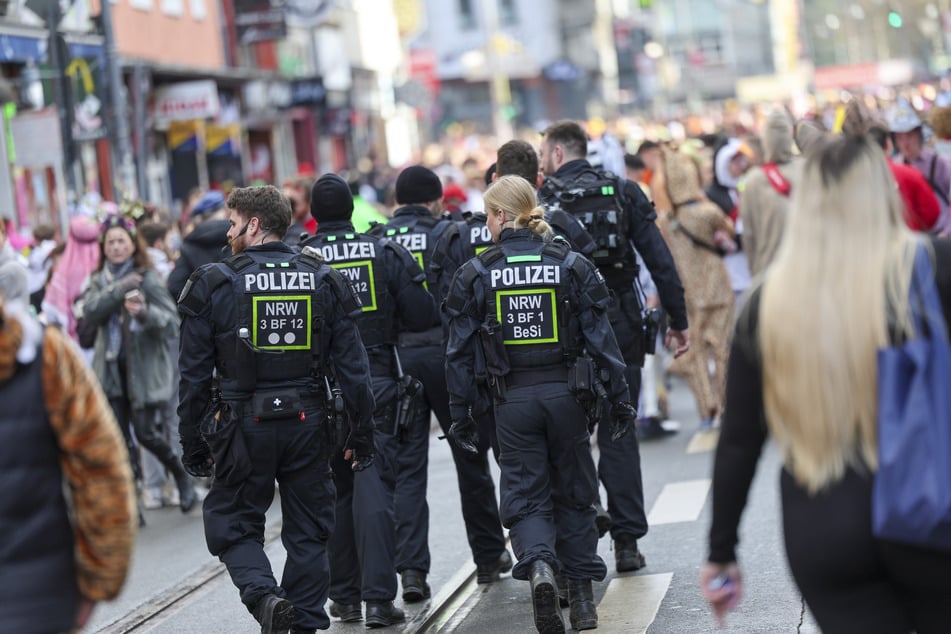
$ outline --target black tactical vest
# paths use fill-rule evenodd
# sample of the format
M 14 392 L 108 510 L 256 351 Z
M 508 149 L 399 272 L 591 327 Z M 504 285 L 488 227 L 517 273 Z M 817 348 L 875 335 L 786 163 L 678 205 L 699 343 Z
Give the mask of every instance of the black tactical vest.
M 431 281 L 431 271 L 430 267 L 435 244 L 452 223 L 444 220 L 434 218 L 430 216 L 417 215 L 409 217 L 399 216 L 399 225 L 394 221 L 385 225 L 377 225 L 372 228 L 369 233 L 375 236 L 385 237 L 399 244 L 408 250 L 417 261 L 420 267 L 427 275 L 427 279 Z M 434 291 L 427 282 L 426 287 L 430 292 Z M 408 223 L 402 224 L 405 219 Z
M 587 169 L 571 182 L 564 182 L 552 176 L 547 177 L 539 193 L 539 198 L 551 213 L 561 210 L 566 211 L 582 222 L 595 244 L 589 257 L 599 267 L 621 267 L 635 261 L 628 239 L 629 221 L 623 202 L 623 181 L 609 172 Z
M 566 366 L 579 354 L 580 332 L 571 316 L 571 303 L 569 298 L 570 270 L 578 256 L 563 244 L 540 244 L 536 253 L 513 252 L 500 245 L 487 249 L 474 259 L 485 290 L 486 322 L 496 320 L 500 324 L 506 352 L 512 369 L 536 368 Z
M 243 253 L 224 260 L 213 269 L 222 272 L 230 283 L 236 306 L 236 322 L 232 332 L 221 335 L 219 348 L 225 357 L 217 361 L 221 372 L 221 389 L 225 397 L 251 392 L 263 384 L 292 383 L 306 385 L 313 374 L 316 360 L 322 358 L 321 352 L 324 312 L 317 291 L 325 281 L 329 268 L 316 258 L 298 253 L 284 261 L 257 260 Z
M 305 242 L 306 246 L 315 249 L 329 266 L 337 270 L 351 285 L 362 306 L 362 313 L 356 321 L 365 347 L 370 348 L 382 345 L 396 344 L 397 324 L 394 301 L 388 290 L 389 271 L 385 268 L 384 249 L 399 249 L 388 239 L 350 231 L 333 233 L 319 233 Z

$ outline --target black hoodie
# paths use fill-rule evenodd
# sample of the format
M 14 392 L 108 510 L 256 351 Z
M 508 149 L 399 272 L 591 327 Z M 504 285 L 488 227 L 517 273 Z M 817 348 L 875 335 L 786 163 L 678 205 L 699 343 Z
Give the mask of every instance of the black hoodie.
M 197 226 L 184 238 L 179 257 L 173 270 L 169 275 L 167 286 L 174 300 L 177 301 L 191 273 L 202 265 L 218 261 L 230 254 L 230 249 L 224 249 L 228 246 L 227 233 L 231 225 L 228 220 L 211 220 Z

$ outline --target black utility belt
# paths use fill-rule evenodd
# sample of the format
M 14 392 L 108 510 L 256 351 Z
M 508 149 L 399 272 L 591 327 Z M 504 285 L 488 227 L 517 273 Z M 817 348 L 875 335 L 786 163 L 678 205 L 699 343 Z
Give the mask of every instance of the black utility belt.
M 314 397 L 303 397 L 297 389 L 293 388 L 275 388 L 255 391 L 252 395 L 250 401 L 245 402 L 244 411 L 245 415 L 252 417 L 255 421 L 263 421 L 297 419 L 302 421 L 306 419 L 305 407 L 309 405 L 313 407 L 319 401 Z
M 542 383 L 563 382 L 567 382 L 569 377 L 569 371 L 567 367 L 548 367 L 546 368 L 534 368 L 514 369 L 504 377 L 506 388 L 530 386 L 534 386 Z

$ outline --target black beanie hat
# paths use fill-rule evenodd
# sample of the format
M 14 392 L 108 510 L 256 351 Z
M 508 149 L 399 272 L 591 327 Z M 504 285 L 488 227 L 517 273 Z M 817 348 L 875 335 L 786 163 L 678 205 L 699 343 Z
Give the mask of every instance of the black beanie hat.
M 312 216 L 318 221 L 347 220 L 351 218 L 353 210 L 353 199 L 349 185 L 344 179 L 334 173 L 328 173 L 321 176 L 312 187 L 311 194 L 310 207 Z
M 437 174 L 431 170 L 421 165 L 406 167 L 398 176 L 395 187 L 395 196 L 398 204 L 405 205 L 420 203 L 427 203 L 441 199 L 443 194 L 442 184 Z

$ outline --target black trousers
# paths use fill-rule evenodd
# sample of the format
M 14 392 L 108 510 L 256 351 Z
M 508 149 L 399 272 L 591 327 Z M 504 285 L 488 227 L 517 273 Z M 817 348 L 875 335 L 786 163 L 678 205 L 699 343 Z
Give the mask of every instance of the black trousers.
M 377 452 L 373 464 L 365 470 L 354 473 L 349 461 L 343 459 L 342 451 L 335 452 L 331 460 L 336 488 L 336 527 L 328 543 L 330 568 L 330 598 L 338 603 L 353 604 L 362 601 L 387 601 L 396 598 L 397 586 L 395 563 L 396 535 L 394 492 L 395 486 L 395 463 L 398 444 L 392 440 L 392 415 L 376 419 L 375 441 Z M 377 412 L 393 414 L 396 381 L 374 377 L 373 381 Z
M 871 634 L 903 634 L 914 631 L 920 634 L 943 634 L 951 631 L 951 554 L 928 550 L 875 539 L 871 532 L 872 477 L 849 470 L 841 481 L 812 497 L 797 484 L 789 473 L 783 469 L 781 476 L 784 532 L 787 555 L 793 576 L 805 600 L 824 634 L 845 634 L 856 632 Z
M 498 402 L 495 407 L 501 471 L 501 514 L 504 525 L 508 528 L 517 562 L 512 573 L 515 579 L 527 579 L 533 561 L 541 559 L 570 578 L 600 580 L 606 576 L 606 565 L 597 553 L 598 536 L 593 505 L 597 497 L 597 482 L 585 415 L 564 383 L 543 383 L 538 385 L 509 388 L 505 402 Z
M 109 402 L 118 423 L 123 433 L 130 455 L 130 459 L 134 474 L 137 479 L 142 479 L 141 463 L 135 449 L 135 444 L 130 430 L 134 430 L 135 440 L 143 447 L 154 455 L 170 473 L 180 478 L 185 476 L 183 468 L 178 458 L 159 429 L 158 422 L 162 406 L 148 406 L 144 408 L 133 410 L 128 400 L 123 397 L 110 397 Z
M 330 583 L 327 544 L 334 527 L 334 486 L 330 470 L 327 438 L 319 410 L 308 410 L 306 420 L 288 419 L 256 423 L 248 417 L 242 420 L 237 431 L 251 466 L 250 475 L 238 482 L 216 478 L 203 506 L 205 534 L 209 551 L 225 564 L 249 612 L 263 596 L 270 593 L 287 598 L 296 607 L 296 625 L 301 629 L 327 629 L 330 621 L 324 610 Z M 264 549 L 265 513 L 273 501 L 275 479 L 279 484 L 283 522 L 281 536 L 288 555 L 279 587 Z M 218 464 L 220 458 L 216 455 L 216 473 L 229 465 Z
M 417 402 L 411 427 L 400 450 L 397 486 L 397 509 L 398 543 L 397 570 L 416 569 L 428 571 L 430 563 L 428 544 L 428 506 L 425 502 L 427 457 L 419 458 L 427 452 L 431 411 L 435 414 L 444 433 L 448 433 L 451 423 L 445 373 L 445 358 L 439 346 L 402 349 L 400 351 L 405 372 L 421 380 L 424 387 L 422 398 Z M 489 434 L 480 434 L 480 451 L 474 455 L 450 445 L 457 476 L 464 520 L 469 544 L 476 564 L 489 564 L 497 560 L 505 548 L 494 483 L 489 469 L 488 454 L 490 447 Z
M 611 534 L 613 539 L 639 539 L 647 533 L 648 528 L 645 510 L 638 438 L 632 431 L 616 442 L 610 439 L 610 424 L 598 423 L 597 435 L 599 452 L 598 473 L 607 493 L 607 509 L 611 517 Z M 642 335 L 636 331 L 626 312 L 630 307 L 624 309 L 617 299 L 613 299 L 609 315 L 620 348 L 627 364 L 626 377 L 630 389 L 631 403 L 637 406 L 640 391 L 642 359 L 639 352 L 642 348 Z

